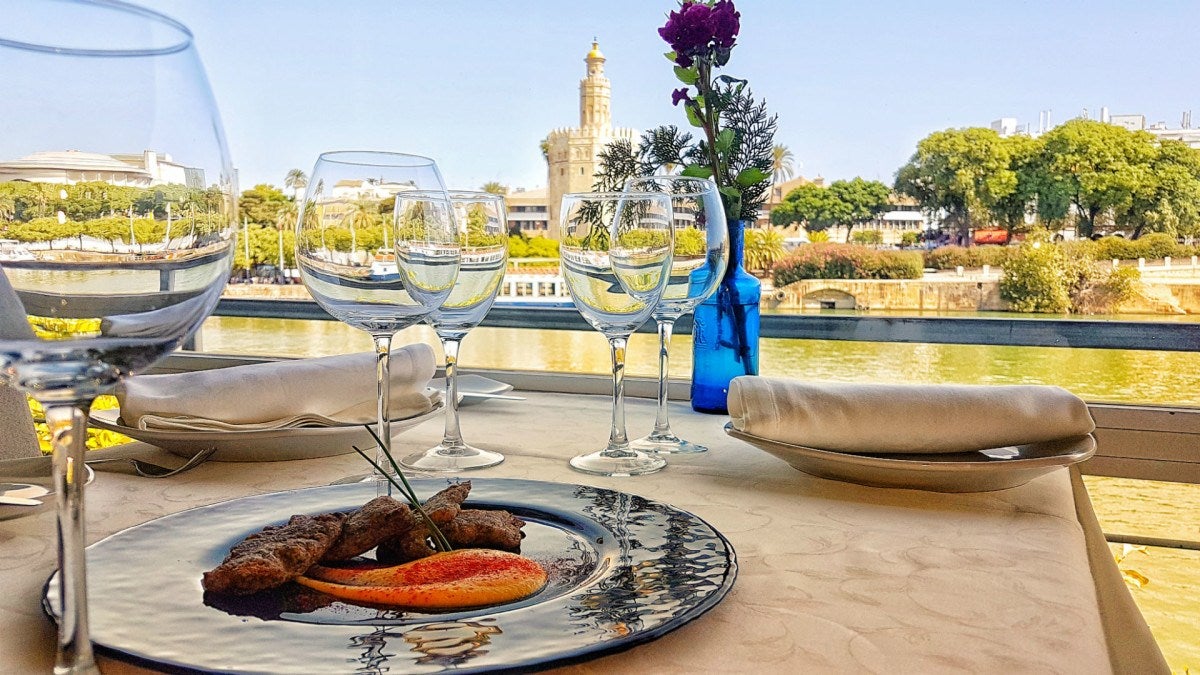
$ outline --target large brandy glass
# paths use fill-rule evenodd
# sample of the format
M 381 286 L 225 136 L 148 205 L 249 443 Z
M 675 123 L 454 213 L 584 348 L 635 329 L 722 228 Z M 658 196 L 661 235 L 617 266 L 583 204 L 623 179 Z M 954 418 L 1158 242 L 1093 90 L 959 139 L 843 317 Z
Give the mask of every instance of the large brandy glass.
M 5 241 L 0 267 L 0 377 L 43 403 L 52 440 L 60 558 L 59 635 L 55 673 L 97 673 L 89 638 L 85 560 L 84 457 L 87 415 L 92 401 L 131 374 L 142 372 L 182 343 L 213 309 L 229 276 L 234 238 L 236 187 L 221 124 L 191 33 L 181 24 L 160 14 L 115 1 L 58 0 L 36 3 L 0 1 L 0 64 L 4 85 L 0 103 L 0 225 Z
M 665 467 L 666 461 L 660 455 L 648 454 L 631 448 L 626 432 L 624 412 L 624 379 L 625 353 L 629 336 L 649 318 L 660 301 L 668 280 L 673 251 L 671 198 L 662 193 L 577 193 L 564 195 L 560 215 L 560 249 L 562 273 L 576 308 L 587 321 L 607 338 L 612 356 L 613 390 L 612 421 L 608 443 L 602 450 L 574 457 L 569 464 L 576 470 L 599 475 L 622 476 L 652 473 Z

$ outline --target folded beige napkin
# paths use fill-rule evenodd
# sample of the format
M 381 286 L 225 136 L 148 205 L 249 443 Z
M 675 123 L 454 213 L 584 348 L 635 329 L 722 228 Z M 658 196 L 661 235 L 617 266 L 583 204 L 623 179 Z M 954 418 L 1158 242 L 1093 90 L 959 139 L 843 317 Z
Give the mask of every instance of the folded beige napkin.
M 203 431 L 244 431 L 370 423 L 376 419 L 375 353 L 360 353 L 328 357 L 284 361 L 178 374 L 137 376 L 126 379 L 117 389 L 122 421 L 128 426 L 141 429 Z M 391 352 L 389 417 L 399 419 L 428 412 L 440 402 L 440 394 L 425 392 L 436 366 L 433 349 L 426 344 L 414 344 Z
M 852 453 L 946 453 L 979 450 L 1079 436 L 1089 433 L 1096 428 L 1084 402 L 1064 389 L 1050 386 L 890 385 L 803 382 L 778 378 L 741 376 L 731 382 L 727 403 L 734 428 L 752 435 L 801 446 Z

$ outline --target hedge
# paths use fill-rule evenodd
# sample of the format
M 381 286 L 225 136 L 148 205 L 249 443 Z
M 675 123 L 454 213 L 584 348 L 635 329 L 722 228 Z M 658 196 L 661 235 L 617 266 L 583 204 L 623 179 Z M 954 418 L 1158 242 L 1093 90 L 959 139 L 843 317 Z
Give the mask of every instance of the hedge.
M 772 279 L 777 288 L 803 279 L 920 279 L 923 274 L 923 261 L 920 253 L 907 251 L 876 250 L 868 247 L 849 244 L 814 243 L 803 246 L 787 257 L 775 264 L 772 270 Z

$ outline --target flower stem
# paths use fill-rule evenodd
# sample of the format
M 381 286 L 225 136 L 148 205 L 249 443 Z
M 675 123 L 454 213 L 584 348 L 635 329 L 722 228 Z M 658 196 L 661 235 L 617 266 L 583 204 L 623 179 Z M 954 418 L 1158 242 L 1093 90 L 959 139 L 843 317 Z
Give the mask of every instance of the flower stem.
M 388 452 L 386 456 L 400 481 L 402 485 L 398 483 L 390 474 L 383 470 L 382 466 L 373 461 L 359 448 L 352 446 L 352 448 L 377 470 L 381 472 L 394 487 L 405 495 L 413 509 L 417 511 L 429 529 L 436 549 L 444 552 L 453 550 L 453 548 L 437 526 L 432 520 L 424 509 L 414 490 L 396 461 Z M 367 426 L 369 432 L 378 439 L 374 431 Z

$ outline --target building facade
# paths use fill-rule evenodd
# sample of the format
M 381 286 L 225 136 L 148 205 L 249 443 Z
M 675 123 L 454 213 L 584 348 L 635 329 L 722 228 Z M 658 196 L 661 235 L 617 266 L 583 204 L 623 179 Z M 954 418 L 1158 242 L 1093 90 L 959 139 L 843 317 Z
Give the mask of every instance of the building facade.
M 173 161 L 170 156 L 149 150 L 139 154 L 122 154 L 110 155 L 70 150 L 39 152 L 17 159 L 0 163 L 0 181 L 21 181 L 58 184 L 72 184 L 89 181 L 105 182 L 122 186 L 145 187 L 166 184 L 178 184 L 201 189 L 205 187 L 203 170 L 184 166 Z
M 597 157 L 607 144 L 621 138 L 634 140 L 636 135 L 633 129 L 613 128 L 611 113 L 611 85 L 604 73 L 605 58 L 600 51 L 597 43 L 593 41 L 592 48 L 585 57 L 586 73 L 579 86 L 579 127 L 554 129 L 547 137 L 548 155 L 548 187 L 546 197 L 549 236 L 557 236 L 559 211 L 562 195 L 567 193 L 590 191 L 598 164 Z

